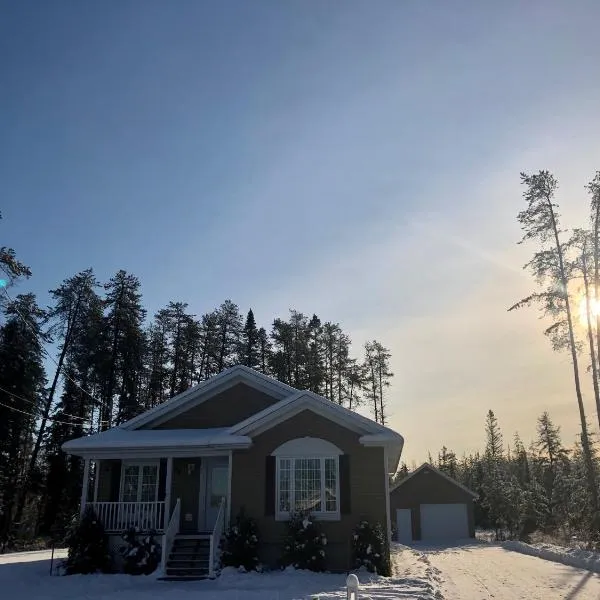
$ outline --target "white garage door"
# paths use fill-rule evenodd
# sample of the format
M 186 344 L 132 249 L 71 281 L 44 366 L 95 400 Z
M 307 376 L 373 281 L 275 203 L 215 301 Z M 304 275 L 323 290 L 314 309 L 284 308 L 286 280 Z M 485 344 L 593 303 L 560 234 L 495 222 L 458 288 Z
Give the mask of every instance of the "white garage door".
M 423 504 L 420 506 L 421 526 L 421 539 L 425 541 L 448 539 L 463 539 L 469 537 L 469 530 L 466 504 Z

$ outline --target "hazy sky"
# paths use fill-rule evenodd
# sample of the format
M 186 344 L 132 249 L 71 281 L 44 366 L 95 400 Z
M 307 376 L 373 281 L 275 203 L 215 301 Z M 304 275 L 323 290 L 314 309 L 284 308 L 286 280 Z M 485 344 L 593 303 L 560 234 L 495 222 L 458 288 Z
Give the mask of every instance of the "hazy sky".
M 505 309 L 533 286 L 521 269 L 530 251 L 515 244 L 521 233 L 514 217 L 522 206 L 519 171 L 549 168 L 559 177 L 565 226 L 584 225 L 587 207 L 583 186 L 600 166 L 600 2 L 590 1 L 527 0 L 497 2 L 402 0 L 367 2 L 270 1 L 0 2 L 0 199 L 2 244 L 14 246 L 35 274 L 21 289 L 34 289 L 45 303 L 47 289 L 90 265 L 103 280 L 122 267 L 141 278 L 145 303 L 151 312 L 173 300 L 185 300 L 198 315 L 230 297 L 245 311 L 252 306 L 262 326 L 293 308 L 339 322 L 352 336 L 357 354 L 365 339 L 378 338 L 392 350 L 395 376 L 389 397 L 392 425 L 406 437 L 405 460 L 422 460 L 445 444 L 460 454 L 483 444 L 483 421 L 488 408 L 495 409 L 507 438 L 517 429 L 527 442 L 534 433 L 536 416 L 547 408 L 562 426 L 566 442 L 572 442 L 578 426 L 568 357 L 553 354 L 534 311 L 508 315 Z M 588 390 L 586 401 L 593 421 L 593 400 Z

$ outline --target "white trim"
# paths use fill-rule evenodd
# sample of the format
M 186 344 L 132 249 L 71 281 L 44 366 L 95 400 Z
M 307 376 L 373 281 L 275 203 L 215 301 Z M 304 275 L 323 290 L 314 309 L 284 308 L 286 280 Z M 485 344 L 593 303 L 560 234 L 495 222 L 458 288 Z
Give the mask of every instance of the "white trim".
M 413 477 L 424 470 L 428 469 L 469 494 L 475 498 L 478 498 L 478 494 L 474 492 L 462 484 L 430 464 L 426 462 L 419 467 L 391 488 L 390 493 L 392 493 Z
M 228 477 L 227 502 L 227 512 L 226 516 L 227 518 L 226 524 L 226 528 L 229 529 L 231 522 L 231 513 L 232 509 L 231 504 L 231 496 L 232 492 L 231 488 L 232 480 L 232 465 L 233 461 L 232 459 L 233 453 L 231 449 L 228 454 L 228 470 L 229 468 Z
M 170 516 L 172 492 L 172 481 L 173 461 L 173 457 L 169 456 L 167 459 L 166 473 L 165 490 L 165 530 L 170 520 Z
M 387 534 L 388 548 L 388 552 L 391 552 L 392 533 L 391 524 L 391 511 L 390 502 L 389 479 L 388 466 L 389 462 L 388 457 L 388 449 L 384 446 L 384 466 L 385 488 L 386 517 Z
M 321 511 L 310 511 L 311 518 L 316 520 L 333 521 L 337 521 L 341 520 L 340 498 L 340 480 L 339 455 L 332 455 L 318 456 L 312 455 L 308 456 L 298 455 L 276 455 L 276 463 L 275 476 L 276 480 L 275 491 L 275 521 L 288 521 L 290 518 L 290 511 L 282 511 L 279 509 L 280 495 L 280 464 L 282 460 L 292 460 L 290 474 L 290 499 L 293 507 L 294 501 L 294 487 L 293 483 L 295 480 L 294 472 L 295 468 L 295 461 L 307 458 L 320 460 L 321 486 L 320 495 Z M 326 511 L 325 484 L 325 459 L 333 460 L 335 464 L 336 474 L 336 511 Z
M 270 377 L 243 365 L 236 365 L 192 387 L 154 408 L 147 411 L 118 426 L 128 430 L 137 429 L 150 424 L 159 424 L 206 401 L 211 397 L 239 383 L 243 383 L 267 393 L 275 398 L 280 399 L 295 393 L 295 389 Z
M 212 448 L 208 449 L 202 448 L 178 448 L 174 447 L 164 448 L 128 448 L 115 450 L 110 448 L 102 449 L 92 449 L 84 451 L 77 451 L 76 455 L 86 458 L 117 459 L 123 459 L 125 455 L 128 460 L 157 460 L 163 458 L 168 455 L 177 458 L 198 458 L 214 456 L 224 456 L 231 448 L 229 445 L 222 448 Z M 246 445 L 238 447 L 244 449 L 250 448 L 252 444 L 249 443 Z
M 198 504 L 197 527 L 198 531 L 204 531 L 206 528 L 206 508 L 207 486 L 207 460 L 200 460 L 199 479 L 199 489 Z
M 97 459 L 94 462 L 94 483 L 93 500 L 95 504 L 97 502 L 99 482 L 100 469 L 100 465 L 101 461 Z
M 157 473 L 155 489 L 155 498 L 151 501 L 142 501 L 145 502 L 158 502 L 158 497 L 160 477 L 160 461 L 142 460 L 132 460 L 128 459 L 126 460 L 122 460 L 120 476 L 119 498 L 119 502 L 124 502 L 123 497 L 123 489 L 125 473 L 126 468 L 134 466 L 141 468 L 141 472 L 138 473 L 138 486 L 136 502 L 142 502 L 141 497 L 141 493 L 143 477 L 143 466 L 155 466 L 157 470 Z
M 282 444 L 272 452 L 272 456 L 293 457 L 321 457 L 325 456 L 330 457 L 338 456 L 345 453 L 332 443 L 326 440 L 320 438 L 306 437 L 301 437 L 290 440 Z
M 394 431 L 342 406 L 309 391 L 299 391 L 294 394 L 261 411 L 230 428 L 229 435 L 238 435 L 259 434 L 281 423 L 305 409 L 309 409 L 322 416 L 338 423 L 344 427 L 362 434 L 387 434 L 386 439 L 395 439 L 399 441 L 403 441 L 402 437 Z
M 84 461 L 84 469 L 82 489 L 81 497 L 80 512 L 80 516 L 83 516 L 87 502 L 88 489 L 89 485 L 89 479 L 90 459 L 86 458 Z

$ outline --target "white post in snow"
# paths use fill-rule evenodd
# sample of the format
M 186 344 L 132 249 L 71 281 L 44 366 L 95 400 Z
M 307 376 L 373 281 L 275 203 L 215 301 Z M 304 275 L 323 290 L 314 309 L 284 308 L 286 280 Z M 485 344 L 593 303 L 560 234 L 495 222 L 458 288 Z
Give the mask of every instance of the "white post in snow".
M 80 513 L 82 517 L 85 510 L 87 500 L 89 481 L 90 459 L 85 457 L 84 462 L 84 471 L 82 489 L 81 498 Z
M 359 600 L 359 582 L 357 576 L 354 574 L 349 574 L 346 581 L 347 591 L 347 600 Z

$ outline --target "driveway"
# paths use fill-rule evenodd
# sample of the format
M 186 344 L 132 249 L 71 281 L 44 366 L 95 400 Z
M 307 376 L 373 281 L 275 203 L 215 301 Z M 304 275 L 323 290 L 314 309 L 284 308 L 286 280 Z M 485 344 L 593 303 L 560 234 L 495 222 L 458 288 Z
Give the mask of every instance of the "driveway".
M 430 563 L 445 600 L 600 600 L 600 575 L 588 571 L 567 566 L 507 550 L 497 545 L 467 543 L 463 545 L 444 547 L 436 547 L 415 545 L 414 549 L 423 552 Z

